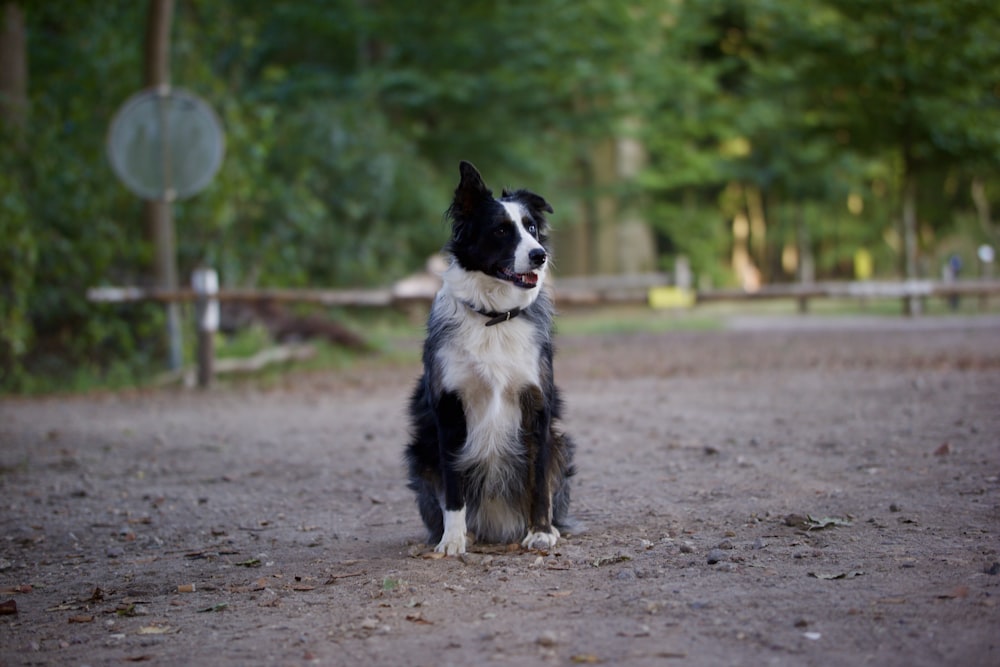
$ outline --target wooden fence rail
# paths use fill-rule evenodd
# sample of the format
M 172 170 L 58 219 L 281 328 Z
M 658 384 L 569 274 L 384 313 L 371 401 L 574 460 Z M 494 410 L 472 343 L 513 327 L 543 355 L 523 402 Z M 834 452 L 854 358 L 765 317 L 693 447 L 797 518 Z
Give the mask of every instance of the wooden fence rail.
M 214 364 L 213 338 L 218 326 L 219 302 L 286 302 L 311 303 L 331 307 L 403 307 L 414 304 L 429 304 L 440 285 L 440 280 L 429 275 L 404 280 L 391 288 L 369 289 L 217 289 L 217 277 L 212 269 L 201 269 L 195 272 L 192 288 L 172 290 L 134 287 L 97 287 L 86 290 L 88 300 L 101 303 L 124 303 L 144 301 L 168 302 L 195 302 L 197 309 L 198 331 L 198 385 L 207 386 L 212 380 Z M 887 281 L 801 283 L 768 285 L 757 290 L 723 289 L 688 291 L 674 303 L 697 304 L 725 301 L 745 301 L 790 299 L 798 301 L 800 310 L 807 311 L 809 300 L 824 298 L 862 299 L 890 299 L 978 297 L 982 307 L 990 295 L 1000 294 L 1000 280 L 975 280 L 945 281 L 916 280 L 895 282 Z M 613 276 L 561 279 L 555 283 L 555 300 L 560 306 L 595 306 L 604 304 L 649 303 L 653 289 L 669 287 L 670 280 L 664 274 L 645 274 L 638 276 Z
M 695 290 L 693 294 L 695 303 L 789 299 L 843 298 L 874 299 L 902 299 L 912 297 L 986 296 L 1000 294 L 1000 280 L 964 280 L 951 282 L 918 280 L 898 282 L 886 281 L 801 283 L 766 285 L 757 290 L 727 289 Z M 248 289 L 221 288 L 212 297 L 220 301 L 311 303 L 332 307 L 386 307 L 411 303 L 430 303 L 440 284 L 429 278 L 424 284 L 405 288 L 341 289 L 290 289 L 270 288 Z M 661 274 L 649 274 L 622 280 L 616 277 L 559 280 L 555 287 L 555 300 L 562 305 L 599 305 L 607 303 L 646 303 L 650 289 L 670 284 Z M 170 302 L 192 302 L 198 299 L 198 291 L 188 288 L 172 290 L 134 287 L 95 287 L 87 290 L 87 299 L 93 302 L 122 303 L 145 301 Z
M 899 299 L 918 297 L 981 296 L 1000 293 L 1000 280 L 968 280 L 948 282 L 942 281 L 914 280 L 901 282 L 879 281 L 806 283 L 766 285 L 755 291 L 732 289 L 697 291 L 697 302 L 782 299 L 847 298 L 874 299 Z
M 385 307 L 393 305 L 397 300 L 390 289 L 281 289 L 277 288 L 241 289 L 221 288 L 213 297 L 220 301 L 237 301 L 252 302 L 263 301 L 313 303 L 328 306 L 356 306 Z M 192 302 L 198 300 L 198 293 L 195 289 L 183 288 L 172 290 L 157 288 L 123 287 L 95 287 L 87 290 L 87 299 L 93 302 L 114 303 L 123 303 L 144 301 L 169 302 Z M 427 299 L 432 298 L 434 294 L 430 294 Z

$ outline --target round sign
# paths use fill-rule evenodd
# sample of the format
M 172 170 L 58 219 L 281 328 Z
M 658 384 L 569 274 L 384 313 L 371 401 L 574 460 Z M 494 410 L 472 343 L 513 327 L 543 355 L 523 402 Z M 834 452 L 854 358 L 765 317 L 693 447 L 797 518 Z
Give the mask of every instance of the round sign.
M 206 187 L 219 169 L 224 155 L 224 134 L 221 124 L 212 109 L 203 100 L 186 91 L 163 87 L 140 92 L 128 99 L 117 112 L 110 126 L 107 143 L 108 156 L 115 173 L 132 192 L 145 199 L 170 201 L 192 196 Z

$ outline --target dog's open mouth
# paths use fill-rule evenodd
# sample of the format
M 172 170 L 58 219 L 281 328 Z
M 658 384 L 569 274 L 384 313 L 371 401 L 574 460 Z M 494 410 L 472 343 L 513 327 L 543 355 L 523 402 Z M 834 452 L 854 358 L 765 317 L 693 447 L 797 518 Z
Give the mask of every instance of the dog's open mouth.
M 512 283 L 516 286 L 526 289 L 531 289 L 536 287 L 538 283 L 538 274 L 534 272 L 524 273 L 517 273 L 506 268 L 501 267 L 496 270 L 495 277 Z

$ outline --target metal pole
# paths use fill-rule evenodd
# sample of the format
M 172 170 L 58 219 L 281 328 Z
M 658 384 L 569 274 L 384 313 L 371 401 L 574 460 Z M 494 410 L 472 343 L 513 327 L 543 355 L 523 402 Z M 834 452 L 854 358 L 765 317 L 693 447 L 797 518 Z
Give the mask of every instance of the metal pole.
M 166 109 L 169 97 L 170 81 L 169 54 L 170 32 L 173 10 L 173 0 L 150 0 L 147 21 L 145 75 L 146 85 L 158 88 L 160 96 L 159 128 L 162 153 L 163 185 L 164 197 L 160 200 L 146 202 L 145 211 L 155 248 L 154 268 L 157 287 L 173 290 L 178 287 L 175 232 L 172 211 L 173 192 L 170 177 L 169 131 Z M 180 369 L 183 360 L 180 306 L 172 302 L 166 305 L 167 332 L 169 344 L 169 367 L 173 370 Z
M 156 254 L 156 269 L 159 285 L 167 289 L 176 289 L 178 285 L 178 272 L 176 260 L 176 244 L 172 205 L 175 195 L 171 177 L 172 171 L 170 144 L 170 126 L 169 112 L 170 88 L 168 84 L 162 84 L 158 89 L 158 122 L 160 137 L 163 199 L 150 202 L 150 214 L 154 227 Z M 175 302 L 166 304 L 167 327 L 170 354 L 169 358 L 170 368 L 177 371 L 183 363 L 180 305 Z
M 171 205 L 167 202 L 159 201 L 146 201 L 146 214 L 152 228 L 155 251 L 154 269 L 157 287 L 173 291 L 178 285 L 175 255 Z M 171 369 L 176 370 L 182 366 L 182 338 L 180 324 L 180 308 L 176 302 L 168 302 L 165 306 L 169 344 L 169 364 Z

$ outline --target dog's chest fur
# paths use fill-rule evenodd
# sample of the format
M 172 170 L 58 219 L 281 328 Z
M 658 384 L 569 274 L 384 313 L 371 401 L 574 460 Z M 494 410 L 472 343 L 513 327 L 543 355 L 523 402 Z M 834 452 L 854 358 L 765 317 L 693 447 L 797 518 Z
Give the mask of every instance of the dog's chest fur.
M 487 480 L 488 491 L 499 492 L 495 485 L 502 485 L 513 472 L 510 468 L 522 456 L 519 439 L 522 419 L 521 410 L 521 392 L 527 387 L 539 385 L 540 361 L 536 327 L 528 319 L 516 319 L 486 328 L 483 316 L 459 304 L 455 313 L 455 328 L 437 352 L 443 389 L 459 394 L 462 400 L 467 424 L 467 439 L 461 455 L 461 466 L 467 469 L 479 468 L 496 479 Z

